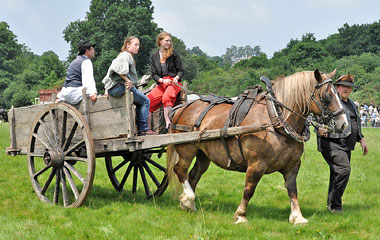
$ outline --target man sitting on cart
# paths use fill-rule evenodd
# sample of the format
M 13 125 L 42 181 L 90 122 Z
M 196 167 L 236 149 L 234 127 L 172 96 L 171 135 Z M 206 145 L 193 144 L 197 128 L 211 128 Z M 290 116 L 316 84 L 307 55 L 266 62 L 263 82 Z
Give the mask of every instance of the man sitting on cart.
M 86 94 L 89 95 L 92 102 L 96 102 L 97 92 L 96 85 L 94 80 L 93 67 L 91 59 L 95 57 L 95 50 L 94 48 L 95 44 L 92 44 L 88 41 L 81 41 L 78 45 L 78 54 L 77 58 L 73 60 L 69 66 L 63 88 L 60 93 L 58 93 L 56 102 L 61 101 L 74 105 L 79 103 L 82 99 L 82 89 L 86 87 Z

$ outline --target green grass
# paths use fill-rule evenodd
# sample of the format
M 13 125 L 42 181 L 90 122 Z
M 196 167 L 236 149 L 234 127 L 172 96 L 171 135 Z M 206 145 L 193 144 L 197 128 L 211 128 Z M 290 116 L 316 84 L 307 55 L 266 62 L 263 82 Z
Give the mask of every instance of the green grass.
M 27 161 L 25 156 L 12 157 L 5 155 L 5 148 L 9 146 L 9 131 L 8 124 L 0 123 L 0 239 L 164 239 L 378 239 L 380 234 L 380 139 L 380 129 L 364 129 L 370 153 L 362 158 L 359 144 L 353 153 L 351 178 L 343 198 L 344 210 L 343 215 L 331 215 L 326 210 L 326 199 L 328 183 L 328 166 L 316 149 L 315 135 L 307 144 L 298 178 L 298 189 L 300 205 L 304 216 L 310 221 L 306 226 L 293 226 L 287 221 L 290 211 L 289 202 L 281 174 L 275 173 L 262 178 L 248 207 L 247 217 L 250 223 L 237 225 L 233 224 L 232 216 L 241 200 L 245 174 L 222 170 L 213 164 L 204 175 L 197 188 L 196 213 L 182 211 L 177 200 L 167 191 L 162 197 L 147 201 L 141 183 L 135 196 L 131 194 L 131 186 L 127 187 L 127 191 L 120 194 L 114 190 L 108 178 L 103 159 L 97 159 L 96 174 L 91 194 L 83 206 L 75 209 L 66 209 L 59 206 L 48 205 L 38 199 L 32 188 L 27 168 Z

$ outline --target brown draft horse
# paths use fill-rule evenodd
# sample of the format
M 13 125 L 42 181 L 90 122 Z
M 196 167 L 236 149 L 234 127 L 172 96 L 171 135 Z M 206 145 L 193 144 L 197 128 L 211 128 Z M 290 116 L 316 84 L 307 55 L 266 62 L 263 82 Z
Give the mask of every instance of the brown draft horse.
M 234 215 L 234 223 L 247 222 L 246 213 L 247 205 L 252 196 L 259 181 L 264 174 L 269 174 L 277 171 L 283 174 L 290 201 L 291 212 L 288 220 L 295 225 L 309 222 L 302 215 L 298 202 L 296 179 L 301 163 L 301 158 L 304 148 L 303 142 L 298 142 L 287 136 L 282 135 L 271 126 L 265 131 L 241 135 L 242 152 L 240 151 L 236 137 L 230 137 L 226 140 L 233 160 L 246 172 L 246 179 L 243 197 Z M 273 90 L 278 100 L 294 112 L 283 109 L 284 119 L 300 134 L 305 127 L 305 119 L 299 116 L 305 117 L 311 112 L 317 116 L 322 116 L 321 104 L 332 113 L 342 112 L 342 106 L 331 80 L 334 76 L 336 71 L 323 75 L 316 70 L 299 72 L 287 77 L 282 77 L 273 81 Z M 233 170 L 228 165 L 228 157 L 222 141 L 218 139 L 168 146 L 167 153 L 167 163 L 169 179 L 174 176 L 174 171 L 183 187 L 183 192 L 180 197 L 180 208 L 195 211 L 195 188 L 202 175 L 208 168 L 211 161 L 220 167 L 229 170 Z M 231 105 L 227 104 L 219 104 L 212 108 L 202 121 L 199 131 L 223 128 L 228 117 Z M 172 123 L 193 126 L 200 113 L 209 103 L 201 101 L 196 101 L 185 109 L 182 107 L 175 112 Z M 264 123 L 270 123 L 265 98 L 251 108 L 240 126 L 257 125 Z M 334 114 L 335 129 L 342 129 L 348 125 L 345 114 Z M 196 155 L 196 161 L 188 176 L 187 171 Z M 175 130 L 170 130 L 174 133 L 181 131 Z

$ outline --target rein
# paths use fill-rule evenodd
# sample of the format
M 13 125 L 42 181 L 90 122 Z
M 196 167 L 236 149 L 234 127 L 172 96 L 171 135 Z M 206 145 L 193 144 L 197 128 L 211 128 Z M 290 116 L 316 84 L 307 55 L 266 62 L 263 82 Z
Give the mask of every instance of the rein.
M 333 130 L 335 126 L 335 121 L 333 121 L 334 117 L 339 115 L 343 113 L 345 109 L 341 109 L 335 112 L 331 112 L 328 107 L 327 107 L 329 103 L 319 94 L 319 101 L 315 98 L 316 91 L 326 84 L 331 83 L 332 79 L 329 78 L 317 84 L 313 92 L 310 97 L 310 100 L 308 106 L 310 106 L 312 102 L 316 103 L 319 109 L 322 113 L 322 118 L 332 123 L 327 126 L 329 132 Z M 282 114 L 276 106 L 274 106 L 275 114 L 278 119 L 276 119 L 277 123 L 273 125 L 277 126 L 280 125 L 289 136 L 295 140 L 299 142 L 303 142 L 308 139 L 308 136 L 299 134 L 287 123 L 285 119 L 283 119 Z M 270 87 L 267 95 L 266 96 L 275 104 L 287 110 L 308 122 L 312 125 L 317 128 L 322 127 L 327 127 L 313 120 L 308 120 L 307 118 L 293 110 L 276 99 L 273 92 Z M 268 82 L 263 80 L 266 84 Z
M 313 126 L 317 128 L 322 127 L 326 128 L 327 126 L 328 131 L 333 131 L 335 127 L 335 122 L 334 117 L 344 113 L 344 109 L 343 108 L 335 112 L 332 112 L 328 107 L 329 102 L 330 103 L 331 99 L 327 98 L 327 99 L 320 95 L 319 93 L 319 102 L 315 97 L 315 91 L 324 85 L 328 83 L 332 82 L 331 78 L 326 80 L 320 83 L 318 83 L 311 97 L 311 101 L 315 101 L 314 102 L 322 113 L 322 118 L 325 122 L 329 122 L 328 126 L 324 125 L 312 120 L 310 122 Z

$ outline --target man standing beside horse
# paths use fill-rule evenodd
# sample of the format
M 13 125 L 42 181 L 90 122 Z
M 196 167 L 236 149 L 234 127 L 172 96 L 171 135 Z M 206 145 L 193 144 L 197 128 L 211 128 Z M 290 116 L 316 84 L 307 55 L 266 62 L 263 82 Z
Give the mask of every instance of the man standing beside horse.
M 332 213 L 342 213 L 342 197 L 349 179 L 351 169 L 350 165 L 351 155 L 351 151 L 354 149 L 356 142 L 360 142 L 364 157 L 368 153 L 368 149 L 361 131 L 360 119 L 360 115 L 353 101 L 349 97 L 352 92 L 353 87 L 357 87 L 354 84 L 354 75 L 342 75 L 334 84 L 339 95 L 346 114 L 349 125 L 342 133 L 328 133 L 325 128 L 319 128 L 317 137 L 318 149 L 322 154 L 330 169 L 330 177 L 327 202 L 327 209 Z

